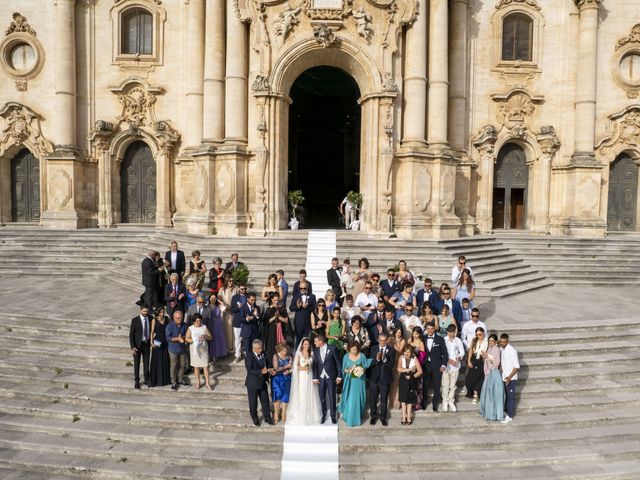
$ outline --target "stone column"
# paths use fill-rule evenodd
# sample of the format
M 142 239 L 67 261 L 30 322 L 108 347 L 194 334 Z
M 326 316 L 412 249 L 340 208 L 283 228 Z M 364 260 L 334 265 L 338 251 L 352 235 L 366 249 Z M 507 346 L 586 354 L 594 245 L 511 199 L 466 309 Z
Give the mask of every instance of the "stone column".
M 467 66 L 467 18 L 468 0 L 450 0 L 451 8 L 450 31 L 449 68 L 449 110 L 448 121 L 449 137 L 452 149 L 457 152 L 463 152 L 466 148 L 467 87 L 466 89 Z
M 486 233 L 492 231 L 492 222 L 493 172 L 496 159 L 495 148 L 495 144 L 497 140 L 497 131 L 495 127 L 491 125 L 486 125 L 477 132 L 471 140 L 474 147 L 480 155 L 478 170 L 479 181 L 478 184 L 478 197 L 479 199 L 476 210 L 476 218 L 479 229 L 481 233 Z
M 539 158 L 535 169 L 534 198 L 531 217 L 529 224 L 532 230 L 543 233 L 549 233 L 549 216 L 550 196 L 551 166 L 556 153 L 560 146 L 560 142 L 552 126 L 543 127 L 537 138 L 542 154 Z
M 226 61 L 225 90 L 225 143 L 246 145 L 247 141 L 248 95 L 248 34 L 246 26 L 237 16 L 233 0 L 227 0 L 226 19 Z
M 429 5 L 429 87 L 428 104 L 429 108 L 428 139 L 429 147 L 433 149 L 445 149 L 449 146 L 447 133 L 448 121 L 448 56 L 449 52 L 448 31 L 448 0 L 430 0 Z
M 575 142 L 573 160 L 577 162 L 586 161 L 594 161 L 594 153 L 596 110 L 597 62 L 598 14 L 600 0 L 574 0 L 580 11 L 578 46 L 577 56 L 579 60 L 577 66 L 575 116 Z
M 404 106 L 402 148 L 406 148 L 427 146 L 425 136 L 426 132 L 427 88 L 427 11 L 426 2 L 422 1 L 419 4 L 419 9 L 417 18 L 411 27 L 406 31 L 406 47 L 404 81 Z
M 199 145 L 203 138 L 203 88 L 204 66 L 205 30 L 205 0 L 190 0 L 187 12 L 188 25 L 186 34 L 185 51 L 185 60 L 184 64 L 186 73 L 185 106 L 185 127 L 183 135 L 184 145 L 189 148 Z
M 54 112 L 55 118 L 53 122 L 54 134 L 53 140 L 56 146 L 56 150 L 62 149 L 75 151 L 77 147 L 76 142 L 76 61 L 75 34 L 75 0 L 57 0 L 54 4 L 54 60 L 53 64 L 54 72 Z
M 204 81 L 204 108 L 203 131 L 204 141 L 208 143 L 220 143 L 224 137 L 225 74 L 225 6 L 222 0 L 206 0 L 206 29 L 205 52 Z

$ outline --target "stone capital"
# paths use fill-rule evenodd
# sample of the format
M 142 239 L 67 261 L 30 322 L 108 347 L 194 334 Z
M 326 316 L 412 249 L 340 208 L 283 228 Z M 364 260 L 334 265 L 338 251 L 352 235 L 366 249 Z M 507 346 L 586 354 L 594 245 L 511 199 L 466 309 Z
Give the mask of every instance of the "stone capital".
M 601 0 L 574 0 L 574 2 L 579 10 L 587 9 L 589 8 L 593 8 L 597 9 L 599 8 L 599 4 Z
M 541 128 L 541 130 L 537 137 L 538 142 L 541 148 L 542 153 L 548 158 L 552 158 L 560 147 L 561 143 L 555 131 L 554 127 L 550 126 L 546 126 Z

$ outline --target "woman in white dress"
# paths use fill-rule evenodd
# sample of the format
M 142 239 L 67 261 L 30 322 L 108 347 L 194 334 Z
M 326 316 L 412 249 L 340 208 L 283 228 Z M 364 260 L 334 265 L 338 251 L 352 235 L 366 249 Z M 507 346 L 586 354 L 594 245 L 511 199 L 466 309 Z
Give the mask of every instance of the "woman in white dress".
M 311 341 L 307 338 L 303 338 L 296 352 L 294 359 L 292 379 L 289 402 L 287 413 L 287 424 L 298 425 L 304 425 L 319 424 L 321 417 L 321 406 L 318 386 L 313 381 L 313 353 Z
M 208 345 L 208 341 L 212 341 L 212 336 L 208 328 L 203 323 L 201 314 L 196 313 L 193 317 L 194 324 L 189 327 L 186 337 L 186 341 L 190 346 L 190 358 L 191 364 L 194 368 L 196 379 L 196 389 L 201 389 L 200 373 L 200 369 L 203 368 L 206 387 L 210 390 L 212 389 L 209 380 L 209 370 L 208 366 L 209 362 Z

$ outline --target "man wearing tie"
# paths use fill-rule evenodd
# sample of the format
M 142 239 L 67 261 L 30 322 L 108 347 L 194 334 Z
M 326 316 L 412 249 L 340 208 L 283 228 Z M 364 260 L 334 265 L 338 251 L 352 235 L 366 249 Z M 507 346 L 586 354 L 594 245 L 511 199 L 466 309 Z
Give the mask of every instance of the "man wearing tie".
M 393 380 L 393 370 L 395 366 L 395 350 L 387 345 L 388 336 L 385 332 L 378 334 L 378 344 L 371 347 L 370 357 L 372 361 L 369 371 L 371 425 L 375 425 L 378 418 L 381 419 L 382 426 L 387 426 L 387 406 L 390 387 Z M 380 418 L 378 416 L 378 398 L 380 398 Z
M 256 304 L 256 296 L 253 292 L 248 294 L 246 304 L 241 307 L 241 312 L 242 317 L 241 324 L 241 331 L 240 335 L 244 349 L 246 355 L 252 348 L 253 341 L 259 337 L 259 310 Z
M 328 284 L 331 288 L 335 295 L 335 298 L 341 306 L 342 303 L 342 299 L 341 274 L 342 270 L 339 266 L 339 259 L 335 256 L 331 261 L 331 268 L 327 270 L 327 280 Z
M 140 310 L 140 314 L 131 320 L 129 339 L 130 341 L 130 346 L 134 361 L 134 378 L 135 380 L 134 389 L 140 389 L 140 362 L 141 356 L 143 361 L 143 372 L 144 384 L 148 386 L 149 376 L 150 337 L 150 329 L 149 308 L 142 304 Z
M 203 324 L 207 324 L 209 320 L 211 313 L 210 308 L 205 305 L 205 301 L 204 296 L 198 295 L 196 303 L 188 308 L 185 318 L 185 322 L 188 329 L 192 322 L 193 315 L 197 313 L 201 315 L 203 320 Z
M 376 310 L 370 313 L 367 319 L 366 323 L 366 327 L 368 331 L 370 340 L 372 344 L 378 343 L 378 336 L 385 331 L 384 324 L 385 326 L 385 317 L 384 313 L 385 307 L 385 302 L 383 299 L 379 299 L 377 303 Z
M 435 334 L 435 326 L 433 322 L 427 323 L 427 333 L 425 336 L 425 344 L 427 356 L 423 368 L 424 373 L 423 386 L 423 394 L 422 409 L 426 411 L 427 399 L 427 392 L 430 385 L 433 384 L 434 392 L 432 402 L 433 411 L 437 412 L 438 406 L 438 402 L 441 397 L 441 389 L 442 375 L 445 370 L 449 360 L 447 348 L 443 337 Z
M 321 423 L 325 423 L 327 410 L 327 393 L 329 396 L 329 408 L 331 419 L 333 424 L 337 424 L 337 385 L 341 383 L 342 379 L 342 362 L 335 346 L 327 344 L 325 335 L 319 333 L 314 340 L 315 350 L 314 348 L 313 371 L 313 382 L 319 386 L 319 389 L 322 411 Z
M 288 310 L 294 313 L 295 347 L 296 349 L 303 337 L 308 337 L 311 329 L 310 316 L 316 305 L 316 300 L 314 295 L 308 292 L 308 284 L 305 282 L 301 282 L 299 286 L 299 291 L 295 292 Z
M 273 376 L 276 372 L 273 368 L 269 368 L 268 362 L 263 353 L 263 342 L 258 339 L 252 341 L 251 346 L 251 353 L 247 352 L 245 359 L 246 375 L 245 385 L 247 389 L 250 414 L 255 426 L 260 426 L 258 415 L 257 408 L 258 397 L 260 399 L 264 421 L 268 424 L 274 425 L 271 415 L 269 398 L 267 385 L 269 376 Z

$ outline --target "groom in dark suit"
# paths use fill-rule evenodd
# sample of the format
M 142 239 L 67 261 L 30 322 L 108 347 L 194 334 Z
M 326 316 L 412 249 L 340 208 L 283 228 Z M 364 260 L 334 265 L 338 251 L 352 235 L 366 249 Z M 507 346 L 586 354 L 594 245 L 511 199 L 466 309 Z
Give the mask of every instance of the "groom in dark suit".
M 336 347 L 326 343 L 326 337 L 322 334 L 318 334 L 314 340 L 315 347 L 313 361 L 313 382 L 319 385 L 319 388 L 322 411 L 321 423 L 325 423 L 327 410 L 327 392 L 329 395 L 329 403 L 331 419 L 333 424 L 337 423 L 336 407 L 337 401 L 337 385 L 342 382 L 342 371 L 340 357 Z
M 335 295 L 335 299 L 341 307 L 342 303 L 342 299 L 341 276 L 342 269 L 339 265 L 339 259 L 335 256 L 331 261 L 331 268 L 327 270 L 327 280 L 328 284 L 331 288 Z
M 263 353 L 263 342 L 258 339 L 252 341 L 252 351 L 247 353 L 245 358 L 246 376 L 245 385 L 247 389 L 250 414 L 255 426 L 260 426 L 257 410 L 258 397 L 261 403 L 263 416 L 264 420 L 267 424 L 274 425 L 271 415 L 268 388 L 269 377 L 275 375 L 275 370 L 269 366 L 267 358 Z
M 380 398 L 380 418 L 383 426 L 387 426 L 387 407 L 390 388 L 393 381 L 393 370 L 395 366 L 395 350 L 387 345 L 388 335 L 384 331 L 378 335 L 378 344 L 371 347 L 370 357 L 372 361 L 369 371 L 370 399 L 370 422 L 373 426 L 377 422 L 378 416 L 378 398 Z
M 445 370 L 449 360 L 448 353 L 444 338 L 435 334 L 435 326 L 433 322 L 427 323 L 427 332 L 424 337 L 424 341 L 427 355 L 423 368 L 423 395 L 422 408 L 426 411 L 427 399 L 427 391 L 429 386 L 433 383 L 434 392 L 432 402 L 433 411 L 437 412 L 438 403 L 441 397 L 441 389 L 442 375 Z

